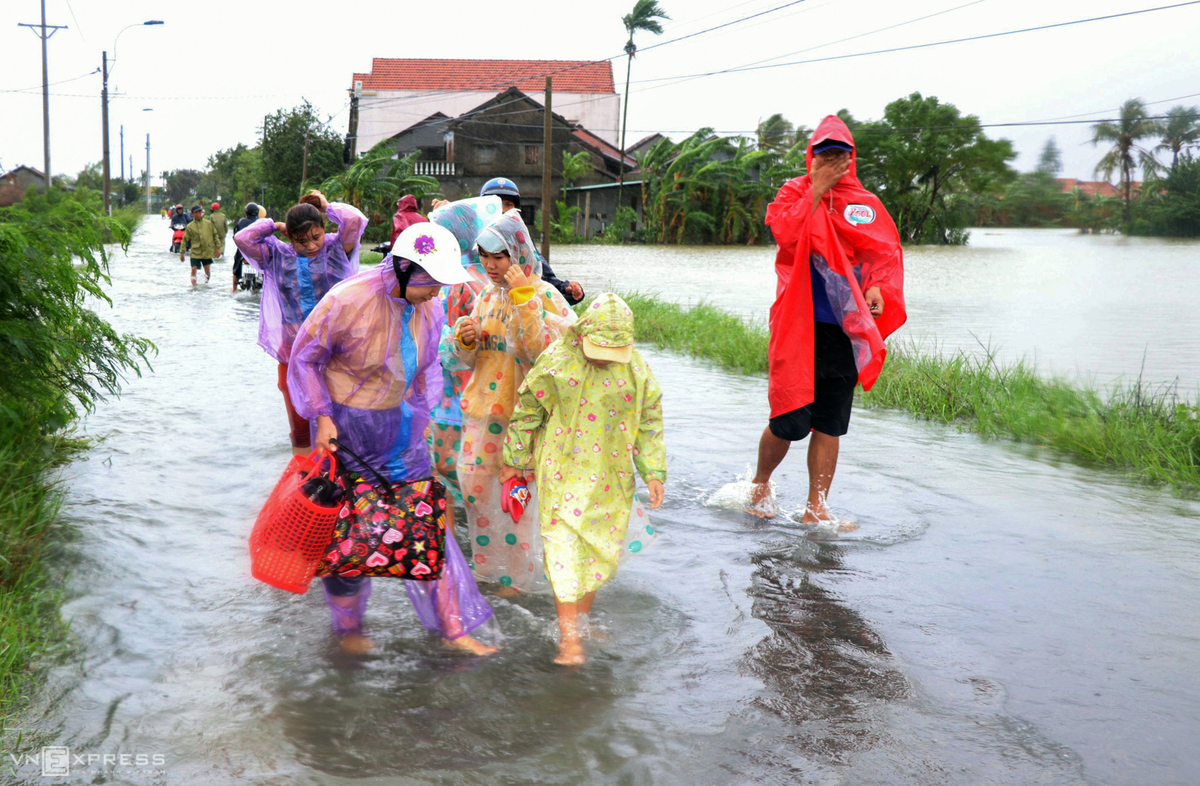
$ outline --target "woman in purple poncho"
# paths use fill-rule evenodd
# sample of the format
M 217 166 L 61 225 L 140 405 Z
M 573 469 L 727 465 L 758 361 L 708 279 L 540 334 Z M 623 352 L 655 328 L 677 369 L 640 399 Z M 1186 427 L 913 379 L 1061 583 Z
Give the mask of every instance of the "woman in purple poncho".
M 287 381 L 296 410 L 302 416 L 315 421 L 314 447 L 335 450 L 331 438 L 343 443 L 392 483 L 430 478 L 433 474 L 425 433 L 432 410 L 442 395 L 442 375 L 437 346 L 446 317 L 436 297 L 442 286 L 466 282 L 470 277 L 461 264 L 458 242 L 448 230 L 426 222 L 407 228 L 397 239 L 393 253 L 378 268 L 358 274 L 333 288 L 300 326 L 293 342 Z M 450 646 L 480 655 L 495 651 L 468 635 L 492 615 L 492 610 L 480 594 L 452 532 L 447 532 L 443 572 L 439 581 L 406 581 L 407 591 L 424 625 L 439 632 Z M 326 598 L 333 614 L 333 626 L 345 650 L 362 653 L 372 647 L 361 631 L 371 579 L 332 576 L 323 579 Z M 371 474 L 349 456 L 342 456 L 342 464 L 351 472 L 367 478 Z
M 288 414 L 293 452 L 306 455 L 311 448 L 309 423 L 294 410 L 286 384 L 289 359 L 297 329 L 317 304 L 334 285 L 358 272 L 360 242 L 367 225 L 367 217 L 351 205 L 330 203 L 318 192 L 312 192 L 322 205 L 319 209 L 312 204 L 302 203 L 289 210 L 282 224 L 263 217 L 234 235 L 234 242 L 243 255 L 263 276 L 258 344 L 279 363 L 278 385 L 283 394 Z M 339 228 L 336 233 L 325 233 L 326 219 Z M 284 243 L 273 236 L 277 230 L 284 233 L 292 243 Z

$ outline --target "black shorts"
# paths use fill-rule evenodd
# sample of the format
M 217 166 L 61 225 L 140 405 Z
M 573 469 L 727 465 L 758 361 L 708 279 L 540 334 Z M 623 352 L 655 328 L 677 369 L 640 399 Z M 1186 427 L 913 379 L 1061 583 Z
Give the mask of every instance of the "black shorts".
M 858 373 L 850 340 L 838 325 L 817 322 L 815 326 L 814 347 L 814 367 L 815 397 L 814 402 L 769 420 L 770 432 L 780 439 L 796 442 L 807 437 L 812 430 L 831 436 L 839 437 L 847 433 Z
M 212 258 L 205 259 L 190 257 L 191 267 L 197 269 L 203 266 L 207 266 L 212 264 Z

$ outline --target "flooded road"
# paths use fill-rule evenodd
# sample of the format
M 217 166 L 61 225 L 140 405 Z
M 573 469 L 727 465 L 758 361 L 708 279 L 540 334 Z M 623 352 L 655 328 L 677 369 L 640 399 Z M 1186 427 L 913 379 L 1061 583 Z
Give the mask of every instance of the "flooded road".
M 593 625 L 607 636 L 578 671 L 554 667 L 554 613 L 548 598 L 493 599 L 504 636 L 501 655 L 478 661 L 449 655 L 421 629 L 399 584 L 378 581 L 366 616 L 378 652 L 357 661 L 338 654 L 319 593 L 294 597 L 251 580 L 245 543 L 251 521 L 290 453 L 274 365 L 256 345 L 257 303 L 227 292 L 228 264 L 214 266 L 212 287 L 187 288 L 187 268 L 162 250 L 166 229 L 152 218 L 140 232 L 128 258 L 114 262 L 113 324 L 153 339 L 161 349 L 154 370 L 86 421 L 86 431 L 104 440 L 68 470 L 70 516 L 81 532 L 61 557 L 71 565 L 67 614 L 81 648 L 78 661 L 55 669 L 29 722 L 44 744 L 68 746 L 74 755 L 161 755 L 161 766 L 81 765 L 54 782 L 156 784 L 1000 784 L 1191 784 L 1200 768 L 1200 676 L 1200 504 L 1023 446 L 993 442 L 891 413 L 858 410 L 843 448 L 832 501 L 835 512 L 863 524 L 853 536 L 825 542 L 784 519 L 769 523 L 703 505 L 713 492 L 749 469 L 766 414 L 765 379 L 728 375 L 690 358 L 648 351 L 663 390 L 670 474 L 655 545 L 628 563 L 598 597 Z M 803 505 L 807 475 L 797 454 L 776 475 L 784 508 Z M 562 272 L 595 282 L 604 272 L 563 254 Z M 17 784 L 49 782 L 28 766 L 8 775 Z M 624 252 L 650 269 L 657 248 Z M 913 294 L 910 309 L 933 308 Z

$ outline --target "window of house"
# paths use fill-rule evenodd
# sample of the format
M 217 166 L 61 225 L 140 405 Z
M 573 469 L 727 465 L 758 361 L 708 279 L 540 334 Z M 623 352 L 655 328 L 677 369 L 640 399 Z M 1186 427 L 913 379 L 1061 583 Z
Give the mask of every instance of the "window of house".
M 494 145 L 481 145 L 476 147 L 476 159 L 479 164 L 491 164 L 495 162 L 496 148 Z
M 538 165 L 539 163 L 540 145 L 524 145 L 524 160 L 526 165 Z

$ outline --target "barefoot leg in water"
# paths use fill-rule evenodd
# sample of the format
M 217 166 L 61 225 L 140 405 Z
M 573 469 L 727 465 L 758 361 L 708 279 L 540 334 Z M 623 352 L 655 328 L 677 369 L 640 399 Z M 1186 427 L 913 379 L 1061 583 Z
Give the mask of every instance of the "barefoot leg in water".
M 773 472 L 787 455 L 791 443 L 775 435 L 768 426 L 764 430 L 760 440 L 756 473 L 752 481 L 754 485 L 749 502 L 749 512 L 761 518 L 773 518 L 775 514 L 773 502 L 771 498 L 770 480 Z
M 558 665 L 582 665 L 586 660 L 580 639 L 578 628 L 578 613 L 584 608 L 590 609 L 595 593 L 594 591 L 577 601 L 565 602 L 555 599 L 560 635 L 559 651 L 554 661 Z
M 439 581 L 438 590 L 435 597 L 436 609 L 441 627 L 444 645 L 451 649 L 475 655 L 488 655 L 496 652 L 497 648 L 482 643 L 463 632 L 463 618 L 455 590 L 456 568 L 455 561 L 447 560 L 444 565 L 442 577 Z M 448 527 L 447 538 L 454 538 L 452 529 Z
M 827 505 L 827 499 L 836 469 L 839 451 L 839 438 L 816 431 L 812 431 L 807 458 L 807 464 L 809 475 L 809 492 L 805 512 L 800 523 L 813 524 L 831 521 L 831 517 Z M 845 532 L 858 529 L 858 525 L 852 521 L 839 522 L 838 530 Z

